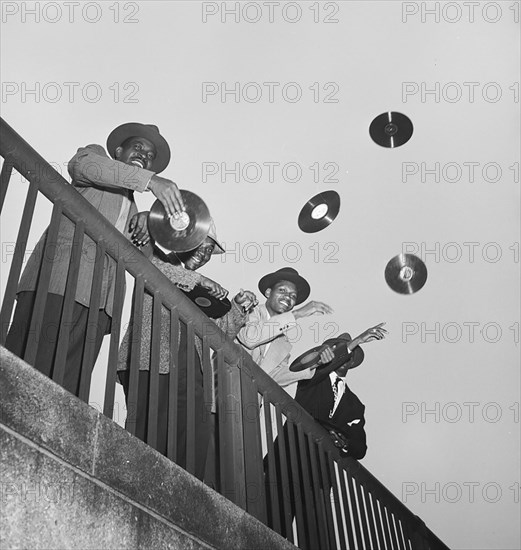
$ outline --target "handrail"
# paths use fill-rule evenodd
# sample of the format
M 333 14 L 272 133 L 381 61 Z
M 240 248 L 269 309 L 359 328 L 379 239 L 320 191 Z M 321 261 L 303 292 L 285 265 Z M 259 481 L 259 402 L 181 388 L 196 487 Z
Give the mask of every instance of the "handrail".
M 214 349 L 223 351 L 225 360 L 231 365 L 247 368 L 269 394 L 286 409 L 289 417 L 293 420 L 301 420 L 308 429 L 319 427 L 310 415 L 295 402 L 275 381 L 260 368 L 242 348 L 236 345 L 162 273 L 152 264 L 144 254 L 132 244 L 87 201 L 30 146 L 4 119 L 0 117 L 0 154 L 8 164 L 24 176 L 28 181 L 37 183 L 41 192 L 53 203 L 59 198 L 64 212 L 75 220 L 84 222 L 85 231 L 95 242 L 103 241 L 107 252 L 114 258 L 123 257 L 126 269 L 132 276 L 144 276 L 148 290 L 160 292 L 164 303 L 179 310 L 180 315 L 193 320 L 195 330 L 198 335 L 206 335 L 209 343 Z M 57 178 L 50 181 L 40 175 L 54 172 Z M 328 433 L 321 427 L 322 437 Z
M 268 375 L 261 369 L 241 347 L 235 344 L 197 307 L 131 243 L 112 225 L 60 175 L 20 136 L 4 120 L 0 118 L 0 155 L 5 158 L 0 185 L 0 208 L 5 196 L 10 173 L 13 167 L 54 204 L 58 201 L 64 214 L 84 229 L 85 233 L 103 248 L 121 267 L 122 260 L 126 270 L 137 279 L 144 280 L 145 287 L 151 294 L 160 296 L 161 303 L 173 311 L 177 311 L 181 320 L 188 321 L 198 337 L 206 340 L 206 345 L 217 352 L 217 360 L 222 381 L 224 365 L 234 370 L 239 378 L 230 371 L 235 378 L 223 390 L 222 400 L 235 395 L 240 401 L 241 407 L 254 403 L 257 407 L 259 394 L 278 406 L 286 418 L 319 443 L 330 457 L 365 487 L 392 506 L 392 512 L 412 525 L 417 533 L 421 532 L 422 548 L 443 549 L 448 548 L 413 513 L 364 467 L 354 459 L 342 457 L 330 439 L 329 434 Z M 239 418 L 241 432 L 244 419 Z M 238 434 L 236 427 L 230 433 Z M 234 446 L 232 441 L 233 452 L 239 452 Z M 262 464 L 254 467 L 262 470 Z
M 152 264 L 144 254 L 132 244 L 87 201 L 30 146 L 4 119 L 0 117 L 0 154 L 8 164 L 24 176 L 28 181 L 37 183 L 41 192 L 53 203 L 59 198 L 64 212 L 75 220 L 84 222 L 85 231 L 95 242 L 104 241 L 105 251 L 115 258 L 123 257 L 126 269 L 131 275 L 144 277 L 149 290 L 160 293 L 165 304 L 178 309 L 181 317 L 192 319 L 196 333 L 200 336 L 206 335 L 209 343 L 215 350 L 222 350 L 225 361 L 232 365 L 248 370 L 264 389 L 272 396 L 272 400 L 280 403 L 290 419 L 302 422 L 304 427 L 310 430 L 319 428 L 320 437 L 327 437 L 327 432 L 316 423 L 313 418 L 292 399 L 275 381 L 260 368 L 242 348 L 236 345 L 162 273 Z M 49 174 L 53 172 L 57 175 L 53 181 L 41 177 L 42 174 Z
M 4 157 L 9 165 L 13 167 L 29 181 L 37 184 L 41 193 L 54 203 L 59 199 L 62 204 L 63 212 L 76 221 L 84 221 L 85 231 L 95 242 L 104 242 L 106 252 L 116 259 L 120 257 L 124 259 L 126 270 L 132 275 L 145 277 L 149 290 L 160 292 L 166 304 L 171 307 L 176 307 L 187 317 L 193 319 L 194 325 L 201 335 L 206 333 L 210 344 L 217 349 L 222 349 L 230 363 L 237 364 L 240 360 L 239 350 L 225 336 L 191 301 L 156 268 L 150 262 L 143 253 L 132 244 L 63 178 L 60 174 L 6 123 L 4 119 L 0 119 L 0 156 Z M 41 175 L 55 174 L 55 178 L 51 180 Z M 206 329 L 211 326 L 211 330 Z

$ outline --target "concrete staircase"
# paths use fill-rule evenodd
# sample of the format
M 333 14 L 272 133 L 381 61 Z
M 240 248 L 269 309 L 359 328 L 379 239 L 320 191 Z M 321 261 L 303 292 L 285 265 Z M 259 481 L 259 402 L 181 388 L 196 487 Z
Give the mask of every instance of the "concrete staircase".
M 209 548 L 254 550 L 295 548 L 292 544 L 139 440 L 0 346 L 0 546 L 1 550 L 16 549 L 192 549 Z

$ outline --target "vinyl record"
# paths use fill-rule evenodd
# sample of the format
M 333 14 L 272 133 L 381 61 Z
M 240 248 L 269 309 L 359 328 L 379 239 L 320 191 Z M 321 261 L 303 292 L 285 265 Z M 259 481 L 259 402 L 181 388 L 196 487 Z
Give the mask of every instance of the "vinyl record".
M 293 372 L 298 372 L 306 369 L 318 367 L 320 358 L 320 354 L 323 350 L 326 347 L 322 345 L 308 350 L 293 361 L 288 369 Z
M 374 142 L 386 148 L 393 148 L 398 147 L 406 143 L 411 137 L 413 133 L 413 125 L 410 119 L 404 114 L 397 112 L 386 112 L 376 117 L 372 122 L 369 129 L 370 135 Z
M 331 372 L 343 365 L 349 360 L 348 369 L 357 367 L 363 360 L 364 355 L 361 349 L 357 348 L 350 354 L 348 350 L 348 345 L 351 341 L 351 337 L 346 333 L 340 337 L 326 340 L 321 346 L 315 347 L 307 351 L 292 362 L 289 368 L 291 372 L 298 372 L 307 369 L 313 369 L 319 367 Z M 334 354 L 334 359 L 329 363 L 321 366 L 320 359 L 320 355 L 326 347 L 330 347 Z
M 317 194 L 306 203 L 300 212 L 298 219 L 298 226 L 303 232 L 310 233 L 318 232 L 331 224 L 338 214 L 340 207 L 340 195 L 335 191 L 330 190 Z
M 411 294 L 416 292 L 423 287 L 427 279 L 427 269 L 423 261 L 415 255 L 409 254 L 399 254 L 389 261 L 385 269 L 385 279 L 389 287 L 396 292 L 403 294 Z
M 231 309 L 231 302 L 226 298 L 224 300 L 220 300 L 209 294 L 209 290 L 197 284 L 192 291 L 186 292 L 184 291 L 187 297 L 192 301 L 209 317 L 215 319 L 222 317 Z
M 154 202 L 148 216 L 148 228 L 153 239 L 161 246 L 171 251 L 178 252 L 186 252 L 195 249 L 204 241 L 208 234 L 210 227 L 210 214 L 206 205 L 200 197 L 188 190 L 180 190 L 186 209 L 180 217 L 176 219 L 174 217 L 168 218 L 164 207 L 158 199 Z

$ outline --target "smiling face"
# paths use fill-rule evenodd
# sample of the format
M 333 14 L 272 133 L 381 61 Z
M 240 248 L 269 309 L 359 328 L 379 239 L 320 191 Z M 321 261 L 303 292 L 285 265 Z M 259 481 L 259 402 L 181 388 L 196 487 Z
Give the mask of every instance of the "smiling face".
M 129 165 L 133 165 L 143 169 L 151 170 L 154 160 L 156 157 L 156 148 L 154 144 L 146 138 L 138 137 L 131 137 L 124 141 L 123 144 L 115 149 L 115 156 L 116 160 L 123 162 Z
M 287 281 L 278 281 L 273 287 L 266 290 L 265 295 L 267 299 L 266 303 L 266 307 L 271 316 L 287 312 L 292 310 L 296 304 L 297 298 L 297 287 L 293 282 Z
M 184 256 L 178 255 L 183 262 L 186 269 L 194 271 L 206 264 L 210 259 L 216 243 L 208 236 L 199 247 L 189 252 Z

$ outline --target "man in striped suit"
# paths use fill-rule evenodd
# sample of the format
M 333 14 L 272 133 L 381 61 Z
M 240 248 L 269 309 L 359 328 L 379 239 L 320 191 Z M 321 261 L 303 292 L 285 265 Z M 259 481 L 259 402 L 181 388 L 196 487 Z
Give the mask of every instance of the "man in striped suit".
M 184 208 L 183 200 L 176 183 L 156 175 L 167 167 L 170 159 L 170 148 L 156 126 L 137 123 L 127 123 L 114 128 L 107 140 L 107 153 L 101 145 L 95 144 L 80 148 L 70 161 L 68 167 L 74 188 L 112 224 L 130 240 L 134 234 L 129 231 L 129 222 L 138 211 L 132 193 L 150 191 L 163 203 L 168 214 L 177 216 Z M 18 286 L 17 304 L 5 347 L 23 359 L 28 342 L 38 346 L 34 367 L 48 376 L 52 376 L 62 313 L 63 303 L 73 245 L 75 224 L 64 215 L 61 219 L 56 241 L 46 250 L 47 230 L 43 235 L 29 259 Z M 80 246 L 81 254 L 77 286 L 71 320 L 68 328 L 68 345 L 63 386 L 73 394 L 78 392 L 84 354 L 95 259 L 97 248 L 93 240 L 85 234 Z M 115 262 L 106 255 L 104 259 L 100 301 L 92 361 L 83 367 L 92 370 L 104 336 L 110 331 L 115 282 Z M 42 265 L 51 262 L 51 275 L 42 323 L 30 332 L 31 320 Z

